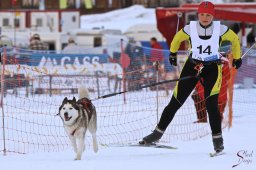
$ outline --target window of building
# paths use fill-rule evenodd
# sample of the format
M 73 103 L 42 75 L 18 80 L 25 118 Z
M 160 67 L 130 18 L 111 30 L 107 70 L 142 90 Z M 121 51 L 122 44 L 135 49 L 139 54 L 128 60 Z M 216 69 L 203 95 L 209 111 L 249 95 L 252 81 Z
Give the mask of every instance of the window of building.
M 111 2 L 111 6 L 109 7 L 116 8 L 120 8 L 121 6 L 121 1 L 119 0 L 112 0 Z M 110 5 L 110 2 L 109 3 Z
M 36 26 L 38 27 L 42 27 L 43 25 L 43 20 L 41 18 L 37 18 L 36 21 Z
M 72 22 L 74 22 L 75 24 L 76 20 L 76 16 L 72 16 Z
M 14 20 L 14 24 L 15 28 L 20 28 L 20 19 L 19 18 L 15 18 Z
M 48 46 L 48 50 L 52 50 L 50 51 L 56 50 L 55 43 L 56 42 L 51 41 L 50 42 L 46 42 Z
M 145 6 L 147 6 L 147 2 L 148 4 L 147 0 L 134 0 L 133 3 L 134 4 L 139 4 Z
M 179 0 L 163 0 L 159 1 L 157 5 L 161 6 L 162 7 L 175 7 L 179 6 Z
M 5 27 L 10 26 L 9 19 L 7 18 L 3 18 L 2 22 L 3 20 L 3 26 Z
M 72 9 L 76 7 L 76 0 L 68 0 L 67 3 L 67 8 L 72 8 Z
M 133 0 L 122 0 L 121 3 L 122 3 L 122 7 L 128 7 L 133 5 Z
M 95 4 L 96 8 L 107 8 L 109 3 L 108 0 L 95 0 Z
M 22 7 L 25 8 L 39 8 L 39 6 L 40 0 L 22 0 Z
M 102 38 L 100 37 L 94 37 L 94 47 L 97 47 L 102 46 Z

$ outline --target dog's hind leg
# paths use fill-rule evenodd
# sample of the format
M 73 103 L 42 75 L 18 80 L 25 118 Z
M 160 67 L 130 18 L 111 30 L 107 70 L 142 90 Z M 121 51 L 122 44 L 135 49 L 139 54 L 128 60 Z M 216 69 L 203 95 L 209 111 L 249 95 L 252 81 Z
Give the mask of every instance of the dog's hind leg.
M 92 133 L 93 143 L 93 148 L 94 152 L 98 152 L 98 144 L 96 136 L 96 133 Z
M 92 134 L 93 144 L 93 148 L 94 152 L 98 152 L 98 145 L 96 133 L 97 129 L 97 123 L 96 119 L 97 120 L 95 116 L 93 114 L 93 116 L 90 122 L 89 123 L 89 128 L 88 128 L 91 134 Z

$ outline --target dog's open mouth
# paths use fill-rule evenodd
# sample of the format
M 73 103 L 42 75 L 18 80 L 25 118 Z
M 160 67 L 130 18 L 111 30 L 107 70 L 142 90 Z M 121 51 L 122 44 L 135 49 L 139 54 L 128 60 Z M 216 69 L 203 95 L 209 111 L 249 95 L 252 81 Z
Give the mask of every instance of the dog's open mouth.
M 71 117 L 65 116 L 64 117 L 65 121 L 69 121 L 72 117 L 71 115 Z

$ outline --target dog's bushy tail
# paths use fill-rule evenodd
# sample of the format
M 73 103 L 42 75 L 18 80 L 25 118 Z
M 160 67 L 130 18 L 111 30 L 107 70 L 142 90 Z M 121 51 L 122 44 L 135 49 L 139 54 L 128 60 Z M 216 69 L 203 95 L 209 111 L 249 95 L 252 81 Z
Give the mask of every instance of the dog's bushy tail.
M 78 88 L 79 99 L 86 98 L 90 99 L 89 92 L 89 91 L 86 87 L 82 86 Z

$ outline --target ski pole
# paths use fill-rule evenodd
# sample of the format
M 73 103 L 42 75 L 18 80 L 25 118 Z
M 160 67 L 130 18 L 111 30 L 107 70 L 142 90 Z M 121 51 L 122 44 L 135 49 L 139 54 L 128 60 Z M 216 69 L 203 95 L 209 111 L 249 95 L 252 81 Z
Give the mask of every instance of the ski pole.
M 196 77 L 194 76 L 187 76 L 185 77 L 180 78 L 169 80 L 167 80 L 155 83 L 144 85 L 141 86 L 141 87 L 134 89 L 137 90 L 141 90 L 141 89 L 150 87 L 159 85 L 172 82 L 180 81 Z M 128 92 L 130 92 L 129 90 L 125 90 L 125 91 L 118 92 L 105 95 L 101 96 L 100 96 L 97 98 L 91 100 L 95 100 L 105 98 L 111 97 L 116 95 L 121 94 Z
M 253 45 L 240 57 L 242 58 L 255 46 L 256 42 L 256 40 Z

